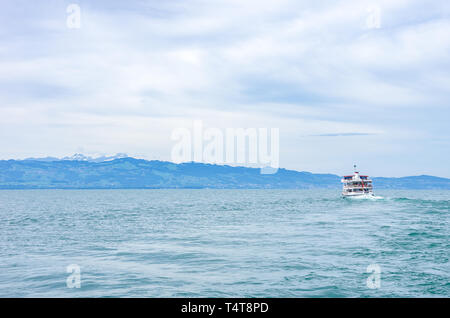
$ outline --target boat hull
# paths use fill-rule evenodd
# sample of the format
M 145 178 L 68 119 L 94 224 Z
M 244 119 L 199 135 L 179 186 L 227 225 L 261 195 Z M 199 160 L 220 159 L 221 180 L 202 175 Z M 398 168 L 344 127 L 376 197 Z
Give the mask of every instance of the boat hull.
M 372 193 L 344 193 L 341 195 L 345 198 L 346 197 L 372 197 L 375 195 Z

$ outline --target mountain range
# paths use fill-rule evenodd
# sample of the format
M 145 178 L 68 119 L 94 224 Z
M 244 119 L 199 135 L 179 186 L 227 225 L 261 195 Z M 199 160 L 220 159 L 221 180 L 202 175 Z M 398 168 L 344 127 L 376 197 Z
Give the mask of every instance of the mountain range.
M 341 189 L 341 177 L 333 174 L 317 174 L 284 169 L 280 169 L 274 174 L 261 174 L 259 168 L 238 167 L 190 162 L 178 164 L 154 160 L 150 161 L 128 157 L 124 154 L 108 157 L 93 158 L 77 154 L 73 156 L 60 159 L 51 157 L 43 158 L 31 158 L 23 160 L 0 160 L 0 189 L 93 189 L 182 188 L 257 189 L 265 188 L 272 189 L 301 189 L 320 188 Z M 422 175 L 397 178 L 377 177 L 373 179 L 374 189 L 450 189 L 450 179 L 431 176 Z

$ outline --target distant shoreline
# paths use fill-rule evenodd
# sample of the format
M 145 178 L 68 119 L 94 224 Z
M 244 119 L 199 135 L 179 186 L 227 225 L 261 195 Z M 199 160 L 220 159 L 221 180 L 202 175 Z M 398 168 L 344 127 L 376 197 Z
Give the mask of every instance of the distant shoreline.
M 49 190 L 68 191 L 80 190 L 81 191 L 112 190 L 116 190 L 120 191 L 125 190 L 240 190 L 244 191 L 251 190 L 257 190 L 268 191 L 272 190 L 281 191 L 306 191 L 321 190 L 332 191 L 335 189 L 327 188 L 311 188 L 307 189 L 303 188 L 0 188 L 0 191 L 45 191 Z M 381 188 L 374 190 L 387 191 L 385 190 L 402 191 L 450 191 L 450 189 L 445 188 L 441 189 L 440 188 L 424 189 L 417 189 L 395 188 Z M 335 190 L 340 194 L 342 189 L 337 187 Z

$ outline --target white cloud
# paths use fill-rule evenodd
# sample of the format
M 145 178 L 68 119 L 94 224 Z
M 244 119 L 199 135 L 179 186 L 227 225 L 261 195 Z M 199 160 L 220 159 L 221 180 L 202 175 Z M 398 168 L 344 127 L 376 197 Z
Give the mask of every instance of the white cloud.
M 49 155 L 67 155 L 82 147 L 92 152 L 124 152 L 168 159 L 170 152 L 170 130 L 186 120 L 199 119 L 218 127 L 279 127 L 286 148 L 281 159 L 289 168 L 339 172 L 330 151 L 347 148 L 349 142 L 362 147 L 369 141 L 374 150 L 366 160 L 374 164 L 400 147 L 406 156 L 417 154 L 404 147 L 417 141 L 410 136 L 448 136 L 448 128 L 438 119 L 449 115 L 448 102 L 450 31 L 448 19 L 449 5 L 443 1 L 429 2 L 409 0 L 395 1 L 328 1 L 324 3 L 309 1 L 203 1 L 128 3 L 110 1 L 81 4 L 82 29 L 68 29 L 65 25 L 65 7 L 44 1 L 20 12 L 9 6 L 3 8 L 4 19 L 0 29 L 7 30 L 0 41 L 0 130 L 9 137 L 1 140 L 2 157 Z M 366 29 L 367 7 L 380 6 L 381 28 Z M 345 134 L 335 138 L 322 136 L 321 147 L 298 160 L 305 153 L 295 150 L 296 141 L 311 148 L 319 138 L 310 135 Z M 404 159 L 393 160 L 391 174 L 400 172 Z M 450 175 L 447 167 L 442 165 L 434 172 Z M 428 149 L 430 163 L 438 150 Z M 418 165 L 409 174 L 426 171 Z M 14 19 L 24 19 L 24 25 L 15 23 Z M 39 142 L 36 132 L 43 135 Z M 357 133 L 374 133 L 366 136 Z

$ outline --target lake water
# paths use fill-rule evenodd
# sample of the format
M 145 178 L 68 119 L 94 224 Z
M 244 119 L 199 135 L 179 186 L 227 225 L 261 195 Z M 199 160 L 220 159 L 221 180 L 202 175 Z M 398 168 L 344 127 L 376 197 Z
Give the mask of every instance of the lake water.
M 338 190 L 52 190 L 2 190 L 0 196 L 0 297 L 319 297 L 450 297 L 449 229 L 450 191 L 375 191 L 384 199 L 372 200 L 352 200 L 340 198 Z M 75 282 L 66 269 L 71 264 L 80 269 L 80 288 L 69 288 L 66 281 Z M 369 265 L 381 271 L 379 275 L 366 272 Z

